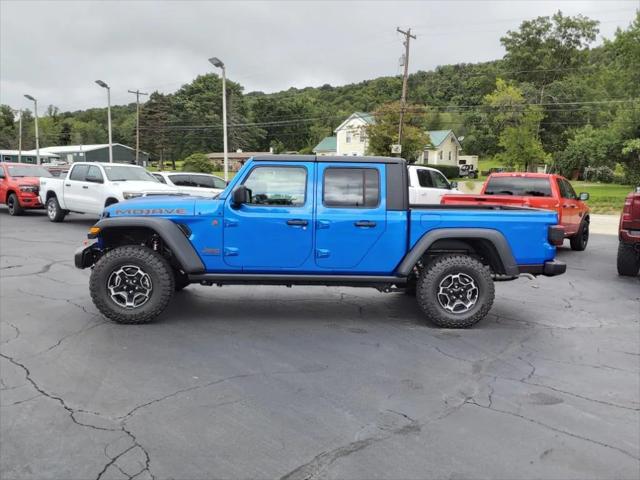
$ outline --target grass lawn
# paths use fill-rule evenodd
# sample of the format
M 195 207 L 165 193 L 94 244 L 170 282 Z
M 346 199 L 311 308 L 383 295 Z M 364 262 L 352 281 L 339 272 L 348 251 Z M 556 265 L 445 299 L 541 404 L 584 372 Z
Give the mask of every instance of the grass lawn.
M 621 212 L 625 197 L 633 190 L 632 186 L 613 184 L 603 184 L 580 181 L 571 181 L 572 184 L 577 193 L 582 192 L 589 192 L 590 198 L 587 202 L 593 213 L 606 214 L 618 214 Z

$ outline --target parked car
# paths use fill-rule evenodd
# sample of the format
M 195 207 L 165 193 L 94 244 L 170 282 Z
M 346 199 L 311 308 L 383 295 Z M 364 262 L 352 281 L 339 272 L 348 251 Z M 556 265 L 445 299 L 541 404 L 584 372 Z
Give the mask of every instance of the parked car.
M 210 198 L 214 197 L 221 193 L 226 187 L 227 183 L 221 178 L 214 175 L 203 173 L 175 172 L 153 172 L 152 174 L 162 183 L 177 187 L 180 192 L 190 195 L 200 196 Z
M 449 205 L 494 205 L 519 206 L 552 210 L 558 214 L 558 222 L 563 226 L 565 237 L 569 239 L 572 250 L 582 251 L 586 249 L 589 237 L 590 210 L 585 202 L 589 197 L 588 193 L 576 194 L 570 182 L 560 175 L 535 173 L 497 173 L 489 176 L 483 185 L 479 195 L 466 195 L 446 196 L 442 197 L 442 204 Z
M 51 175 L 46 169 L 41 166 L 19 163 L 2 162 L 0 165 L 0 204 L 6 204 L 10 215 L 15 216 L 23 214 L 25 209 L 36 209 L 44 207 L 39 198 L 39 194 L 40 177 L 51 177 Z
M 489 312 L 494 298 L 493 278 L 516 279 L 521 273 L 552 276 L 564 273 L 566 265 L 555 260 L 555 244 L 563 239 L 563 229 L 556 225 L 556 213 L 541 210 L 521 209 L 502 211 L 501 207 L 477 208 L 410 207 L 406 164 L 401 158 L 351 157 L 327 157 L 307 155 L 265 156 L 251 158 L 217 199 L 186 197 L 146 197 L 107 207 L 102 219 L 90 228 L 89 237 L 98 241 L 75 252 L 75 265 L 79 268 L 91 267 L 90 292 L 96 307 L 107 317 L 119 323 L 145 323 L 162 313 L 174 293 L 191 283 L 206 285 L 248 284 L 366 286 L 385 292 L 414 289 L 419 305 L 430 320 L 442 327 L 470 327 Z
M 457 182 L 450 183 L 446 177 L 438 170 L 433 168 L 416 165 L 408 165 L 409 189 L 409 200 L 411 205 L 418 205 L 439 204 L 443 195 L 448 194 L 461 194 L 457 189 Z
M 176 195 L 180 193 L 176 187 L 171 186 L 160 183 L 154 176 L 142 167 L 127 164 L 88 162 L 78 162 L 73 164 L 64 178 L 41 178 L 40 183 L 40 201 L 46 205 L 48 218 L 53 222 L 61 222 L 69 212 L 92 214 L 99 216 L 106 206 L 133 198 L 151 195 Z
M 479 171 L 475 168 L 473 164 L 461 164 L 463 165 L 459 165 L 459 176 L 462 177 L 466 177 L 470 179 L 474 179 L 478 177 Z
M 640 270 L 640 187 L 638 187 L 635 193 L 631 193 L 626 197 L 619 225 L 619 244 L 617 258 L 617 268 L 619 275 L 630 276 L 637 276 Z

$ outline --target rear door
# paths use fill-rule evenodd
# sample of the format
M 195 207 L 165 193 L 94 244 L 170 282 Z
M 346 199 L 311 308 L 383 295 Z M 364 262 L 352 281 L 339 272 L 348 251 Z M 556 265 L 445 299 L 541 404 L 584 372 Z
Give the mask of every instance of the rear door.
M 224 260 L 227 265 L 240 267 L 244 270 L 255 271 L 295 270 L 301 267 L 312 254 L 313 238 L 313 220 L 315 163 L 311 162 L 290 162 L 282 163 L 256 162 L 240 182 L 251 191 L 251 202 L 234 208 L 231 204 L 232 195 L 228 196 L 225 203 L 224 220 Z
M 315 262 L 318 267 L 330 270 L 355 269 L 386 230 L 386 212 L 384 176 L 385 164 L 349 163 L 318 163 L 315 254 Z
M 89 183 L 85 180 L 89 169 L 89 165 L 83 164 L 77 164 L 72 166 L 69 176 L 65 180 L 63 184 L 63 201 L 65 209 L 74 210 L 80 212 L 86 212 L 89 206 L 87 198 L 87 193 L 89 189 Z

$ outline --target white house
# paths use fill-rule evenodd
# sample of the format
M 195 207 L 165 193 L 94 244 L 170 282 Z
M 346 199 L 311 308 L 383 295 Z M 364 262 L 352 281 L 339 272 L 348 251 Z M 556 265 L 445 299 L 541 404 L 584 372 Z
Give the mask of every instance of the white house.
M 361 112 L 356 112 L 351 115 L 341 124 L 335 129 L 336 139 L 336 155 L 361 156 L 366 155 L 368 147 L 368 138 L 366 132 L 367 126 L 373 124 L 375 121 L 373 116 L 367 113 Z
M 431 145 L 426 147 L 416 163 L 421 164 L 446 165 L 459 166 L 458 160 L 462 148 L 458 139 L 452 130 L 435 130 L 433 131 L 427 131 L 430 137 Z

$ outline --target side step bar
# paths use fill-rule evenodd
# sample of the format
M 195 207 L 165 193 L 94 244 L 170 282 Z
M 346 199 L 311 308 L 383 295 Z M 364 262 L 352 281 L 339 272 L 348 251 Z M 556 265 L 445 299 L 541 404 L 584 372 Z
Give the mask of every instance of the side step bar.
M 281 274 L 252 274 L 248 273 L 228 274 L 206 273 L 208 274 L 192 274 L 188 276 L 190 282 L 206 285 L 309 285 L 336 286 L 377 287 L 384 285 L 403 285 L 407 282 L 407 277 L 386 276 L 344 275 L 303 275 Z

